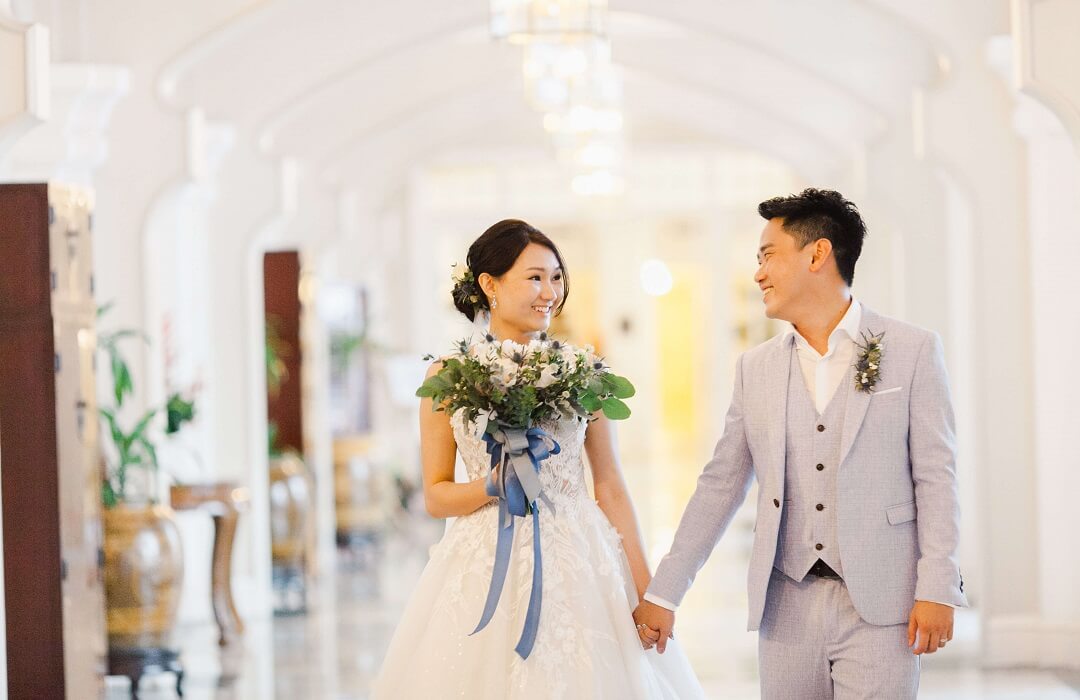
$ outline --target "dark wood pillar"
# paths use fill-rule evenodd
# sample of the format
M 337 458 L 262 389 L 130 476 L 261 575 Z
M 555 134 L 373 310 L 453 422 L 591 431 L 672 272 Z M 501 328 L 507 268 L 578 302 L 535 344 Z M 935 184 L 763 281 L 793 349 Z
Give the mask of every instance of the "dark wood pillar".
M 4 586 L 6 621 L 8 696 L 13 699 L 65 698 L 61 544 L 55 376 L 59 369 L 55 350 L 51 307 L 50 214 L 47 185 L 0 185 L 0 461 L 0 488 L 2 492 Z
M 304 454 L 302 419 L 302 406 L 300 326 L 301 304 L 299 296 L 300 274 L 300 260 L 298 251 L 285 251 L 264 254 L 264 287 L 265 311 L 268 335 L 281 345 L 278 354 L 286 370 L 278 392 L 268 395 L 268 420 L 277 427 L 276 448 L 283 451 L 293 450 L 299 454 Z

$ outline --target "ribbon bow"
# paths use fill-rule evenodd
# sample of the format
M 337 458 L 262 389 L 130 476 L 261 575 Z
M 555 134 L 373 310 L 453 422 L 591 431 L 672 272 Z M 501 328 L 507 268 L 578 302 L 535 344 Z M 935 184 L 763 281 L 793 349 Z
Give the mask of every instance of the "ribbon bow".
M 501 465 L 496 483 L 488 482 L 486 489 L 488 494 L 499 499 L 499 518 L 495 560 L 489 592 L 480 622 L 471 634 L 475 634 L 485 628 L 492 618 L 501 595 L 511 556 L 515 517 L 525 517 L 531 513 L 533 521 L 533 545 L 534 561 L 531 593 L 523 631 L 515 650 L 522 659 L 527 659 L 533 647 L 537 633 L 542 599 L 542 559 L 537 500 L 541 500 L 554 512 L 554 506 L 543 491 L 538 475 L 541 462 L 549 456 L 560 452 L 561 448 L 550 435 L 540 428 L 523 429 L 501 427 L 493 433 L 485 432 L 483 436 L 493 469 Z

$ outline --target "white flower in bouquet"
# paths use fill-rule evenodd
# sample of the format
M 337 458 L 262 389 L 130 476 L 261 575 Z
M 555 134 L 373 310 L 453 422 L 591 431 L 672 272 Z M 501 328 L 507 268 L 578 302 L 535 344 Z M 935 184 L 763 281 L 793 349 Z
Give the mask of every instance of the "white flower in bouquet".
M 478 361 L 486 366 L 491 366 L 498 357 L 497 346 L 492 343 L 476 343 L 469 347 L 468 356 Z
M 548 387 L 555 383 L 559 378 L 560 370 L 558 366 L 554 364 L 546 364 L 543 368 L 538 379 L 534 385 L 539 389 L 543 389 Z
M 475 435 L 477 439 L 480 439 L 486 431 L 489 422 L 496 419 L 498 414 L 493 410 L 480 410 L 474 420 Z
M 499 357 L 494 363 L 493 368 L 495 371 L 492 378 L 503 387 L 508 387 L 513 386 L 520 374 L 521 370 L 521 366 L 510 358 L 506 357 Z
M 508 358 L 523 357 L 525 353 L 525 346 L 515 342 L 512 340 L 508 339 L 503 341 L 501 348 L 503 356 Z
M 579 351 L 575 350 L 572 346 L 563 345 L 559 348 L 559 352 L 565 365 L 570 368 L 576 367 L 578 361 Z

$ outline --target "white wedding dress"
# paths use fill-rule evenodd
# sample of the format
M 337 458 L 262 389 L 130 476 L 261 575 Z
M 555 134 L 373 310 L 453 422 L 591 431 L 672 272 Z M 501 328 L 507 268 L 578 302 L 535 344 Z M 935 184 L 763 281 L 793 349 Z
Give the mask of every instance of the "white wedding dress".
M 470 636 L 480 619 L 490 585 L 495 554 L 499 508 L 495 503 L 456 519 L 436 546 L 397 628 L 372 691 L 377 700 L 464 698 L 497 700 L 554 699 L 688 699 L 705 697 L 685 654 L 672 639 L 663 655 L 642 649 L 631 614 L 638 599 L 619 534 L 587 492 L 582 455 L 586 423 L 573 418 L 547 427 L 562 448 L 541 463 L 540 481 L 556 512 L 541 504 L 542 603 L 535 645 L 525 661 L 515 652 L 529 603 L 533 570 L 533 518 L 516 518 L 510 565 L 497 610 L 486 628 Z M 490 458 L 484 445 L 459 411 L 451 420 L 458 448 L 471 480 L 489 475 Z

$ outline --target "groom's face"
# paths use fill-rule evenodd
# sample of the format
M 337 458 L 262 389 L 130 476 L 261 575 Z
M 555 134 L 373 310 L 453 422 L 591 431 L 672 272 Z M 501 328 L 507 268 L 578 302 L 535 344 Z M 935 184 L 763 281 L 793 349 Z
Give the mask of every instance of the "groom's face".
M 767 317 L 794 322 L 802 295 L 810 276 L 810 263 L 812 259 L 812 246 L 800 248 L 795 238 L 783 230 L 781 217 L 768 220 L 761 234 L 757 258 L 759 266 L 754 278 L 761 291 Z

